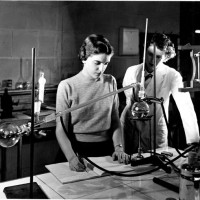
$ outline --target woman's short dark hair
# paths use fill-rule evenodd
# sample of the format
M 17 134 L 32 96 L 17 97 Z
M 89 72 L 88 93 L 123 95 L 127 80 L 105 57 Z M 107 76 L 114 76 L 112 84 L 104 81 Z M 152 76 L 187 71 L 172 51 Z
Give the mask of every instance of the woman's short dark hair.
M 174 57 L 175 57 L 176 53 L 175 52 L 174 44 L 172 42 L 169 37 L 164 34 L 159 33 L 155 33 L 151 39 L 147 47 L 153 44 L 155 44 L 158 49 L 160 49 L 160 50 L 165 52 L 166 60 L 166 61 Z
M 103 53 L 107 55 L 114 54 L 114 49 L 111 45 L 109 41 L 103 35 L 94 34 L 90 35 L 89 35 L 84 41 L 81 47 L 80 46 L 79 55 L 80 60 L 87 60 L 88 57 L 93 54 L 98 54 Z

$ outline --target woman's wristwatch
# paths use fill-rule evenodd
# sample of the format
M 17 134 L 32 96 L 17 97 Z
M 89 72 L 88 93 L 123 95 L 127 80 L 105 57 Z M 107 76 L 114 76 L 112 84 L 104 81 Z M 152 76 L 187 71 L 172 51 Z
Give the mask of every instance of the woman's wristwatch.
M 119 144 L 115 145 L 114 149 L 117 150 L 115 149 L 120 149 L 120 151 L 124 151 L 121 149 L 123 149 L 123 145 L 122 144 Z
M 117 147 L 123 147 L 122 144 L 119 144 L 115 145 L 115 149 Z

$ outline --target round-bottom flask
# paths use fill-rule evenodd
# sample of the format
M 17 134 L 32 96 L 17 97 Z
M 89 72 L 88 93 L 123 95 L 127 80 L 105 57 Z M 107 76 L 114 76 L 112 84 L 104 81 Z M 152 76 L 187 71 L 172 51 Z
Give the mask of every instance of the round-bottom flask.
M 139 100 L 141 101 L 136 102 L 132 105 L 131 112 L 133 117 L 138 118 L 143 118 L 148 116 L 149 112 L 149 106 L 145 101 Z
M 20 76 L 15 85 L 15 89 L 22 90 L 20 89 L 24 89 L 24 79 L 22 73 L 22 58 L 20 58 Z
M 18 126 L 13 123 L 6 122 L 0 125 L 0 146 L 8 148 L 8 147 L 12 147 L 13 146 L 18 142 L 20 138 L 20 134 L 19 133 L 20 131 Z

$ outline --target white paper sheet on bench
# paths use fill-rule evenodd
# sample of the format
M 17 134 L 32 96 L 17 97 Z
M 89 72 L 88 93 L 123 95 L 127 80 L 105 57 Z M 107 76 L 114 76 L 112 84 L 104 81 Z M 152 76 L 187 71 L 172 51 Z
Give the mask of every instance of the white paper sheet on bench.
M 71 171 L 69 168 L 69 164 L 68 162 L 64 162 L 62 163 L 53 164 L 49 165 L 46 165 L 46 167 L 60 182 L 64 184 L 67 183 L 72 182 L 89 179 L 98 177 L 106 175 L 106 173 L 102 171 L 95 167 L 94 166 L 93 170 L 89 169 L 87 169 L 87 172 L 81 172 Z M 90 157 L 89 159 L 95 163 L 96 164 L 106 169 L 106 170 L 120 172 L 132 171 L 134 169 L 129 165 L 119 164 L 118 161 L 112 161 L 112 158 L 109 156 L 105 156 L 107 157 Z

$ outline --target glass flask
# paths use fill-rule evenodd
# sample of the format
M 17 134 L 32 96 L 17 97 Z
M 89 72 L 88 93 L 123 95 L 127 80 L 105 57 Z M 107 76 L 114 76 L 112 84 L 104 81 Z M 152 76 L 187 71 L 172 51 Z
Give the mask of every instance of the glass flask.
M 19 140 L 20 138 L 20 130 L 18 126 L 13 123 L 7 122 L 6 122 L 0 125 L 0 146 L 7 148 L 10 147 L 14 146 Z
M 24 81 L 25 83 L 22 73 L 22 59 L 20 59 L 20 76 L 15 85 L 15 89 L 24 89 Z
M 140 100 L 140 101 L 134 103 L 131 108 L 131 112 L 133 117 L 136 118 L 143 118 L 148 116 L 149 112 L 149 105 L 144 101 Z
M 31 76 L 27 79 L 26 77 L 26 81 L 24 81 L 23 85 L 23 89 L 27 90 L 31 89 L 32 85 L 32 77 Z M 30 72 L 29 70 L 31 69 L 30 62 L 29 60 L 26 60 L 26 69 L 27 73 L 31 73 Z

